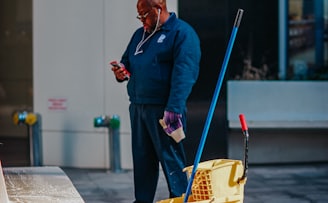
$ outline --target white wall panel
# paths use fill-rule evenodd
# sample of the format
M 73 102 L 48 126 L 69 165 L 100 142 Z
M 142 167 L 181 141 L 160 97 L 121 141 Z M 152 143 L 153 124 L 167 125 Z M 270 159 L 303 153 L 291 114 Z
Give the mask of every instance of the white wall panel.
M 104 45 L 103 40 L 103 0 L 90 1 L 86 0 L 79 0 L 57 1 L 47 0 L 37 1 L 34 1 L 34 19 L 33 23 L 34 31 L 34 110 L 42 114 L 43 120 L 43 129 L 52 130 L 66 130 L 89 131 L 93 131 L 92 117 L 104 110 L 104 80 L 102 76 L 105 70 L 102 68 L 103 62 L 103 49 Z M 48 99 L 65 99 L 66 110 L 50 110 Z
M 107 148 L 108 140 L 108 136 L 103 133 L 91 133 L 69 132 L 61 132 L 43 131 L 43 146 L 44 150 L 43 155 L 44 165 L 50 165 L 74 167 L 91 168 L 98 168 L 101 166 L 108 168 L 108 162 L 109 158 Z
M 136 18 L 136 1 L 105 0 L 33 0 L 33 65 L 34 111 L 41 114 L 42 118 L 43 148 L 43 160 L 45 165 L 59 165 L 77 167 L 109 168 L 108 134 L 106 129 L 93 127 L 93 120 L 95 116 L 119 114 L 121 121 L 121 162 L 123 168 L 132 168 L 131 138 L 128 108 L 129 103 L 125 84 L 118 84 L 108 66 L 108 62 L 112 60 L 119 60 L 133 33 L 142 24 Z M 172 11 L 177 11 L 177 0 L 168 0 L 168 8 Z M 64 108 L 60 110 L 53 110 L 55 100 L 59 100 L 59 106 Z
M 327 128 L 328 124 L 328 83 L 324 81 L 254 81 L 228 81 L 228 87 L 227 104 L 229 127 L 233 128 L 240 127 L 238 116 L 240 113 L 244 113 L 247 118 L 250 127 L 267 128 Z

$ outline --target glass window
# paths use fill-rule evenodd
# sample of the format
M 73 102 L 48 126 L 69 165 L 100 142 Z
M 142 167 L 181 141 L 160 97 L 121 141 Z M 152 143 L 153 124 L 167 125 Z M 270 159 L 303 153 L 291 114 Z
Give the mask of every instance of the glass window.
M 328 80 L 328 69 L 327 65 L 328 61 L 327 52 L 327 27 L 328 23 L 327 14 L 327 0 L 289 0 L 288 9 L 288 63 L 287 61 L 288 67 L 286 73 L 288 80 Z

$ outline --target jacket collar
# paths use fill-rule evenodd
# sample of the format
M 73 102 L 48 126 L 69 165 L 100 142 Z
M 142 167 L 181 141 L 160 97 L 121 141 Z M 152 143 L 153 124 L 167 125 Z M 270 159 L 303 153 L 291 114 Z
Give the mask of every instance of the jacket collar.
M 171 12 L 170 11 L 170 15 L 169 17 L 166 21 L 161 27 L 160 29 L 163 30 L 170 30 L 173 26 L 174 22 L 177 18 L 175 13 Z

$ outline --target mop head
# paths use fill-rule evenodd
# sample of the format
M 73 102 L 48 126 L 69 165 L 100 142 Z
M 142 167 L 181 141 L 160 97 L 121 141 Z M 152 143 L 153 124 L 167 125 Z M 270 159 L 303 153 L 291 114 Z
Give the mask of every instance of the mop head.
M 160 119 L 159 122 L 166 134 L 170 136 L 178 143 L 183 139 L 185 138 L 185 132 L 184 134 L 182 122 L 181 120 L 182 116 L 183 115 L 172 112 L 165 111 L 163 119 Z

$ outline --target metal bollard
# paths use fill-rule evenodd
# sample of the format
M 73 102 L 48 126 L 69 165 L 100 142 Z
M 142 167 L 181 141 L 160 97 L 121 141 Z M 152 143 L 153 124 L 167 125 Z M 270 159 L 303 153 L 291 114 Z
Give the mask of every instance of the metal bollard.
M 104 127 L 108 128 L 108 135 L 110 159 L 109 161 L 110 165 L 110 169 L 115 173 L 119 173 L 122 172 L 121 166 L 120 145 L 120 131 L 119 133 L 120 125 L 120 119 L 118 115 L 113 115 L 111 119 L 109 116 L 100 116 L 95 118 L 94 121 L 94 127 Z
M 28 130 L 28 134 L 30 145 L 30 162 L 31 166 L 41 166 L 43 165 L 42 160 L 42 151 L 41 120 L 41 116 L 38 114 L 25 111 L 21 111 L 23 112 L 15 112 L 13 116 L 13 122 L 17 125 L 21 124 L 25 124 L 27 126 Z
M 120 131 L 119 133 L 120 127 L 120 119 L 118 115 L 113 115 L 110 121 L 110 129 L 111 133 L 109 133 L 109 146 L 111 146 L 110 149 L 110 156 L 111 170 L 116 173 L 118 173 L 122 171 L 121 166 L 120 144 Z

